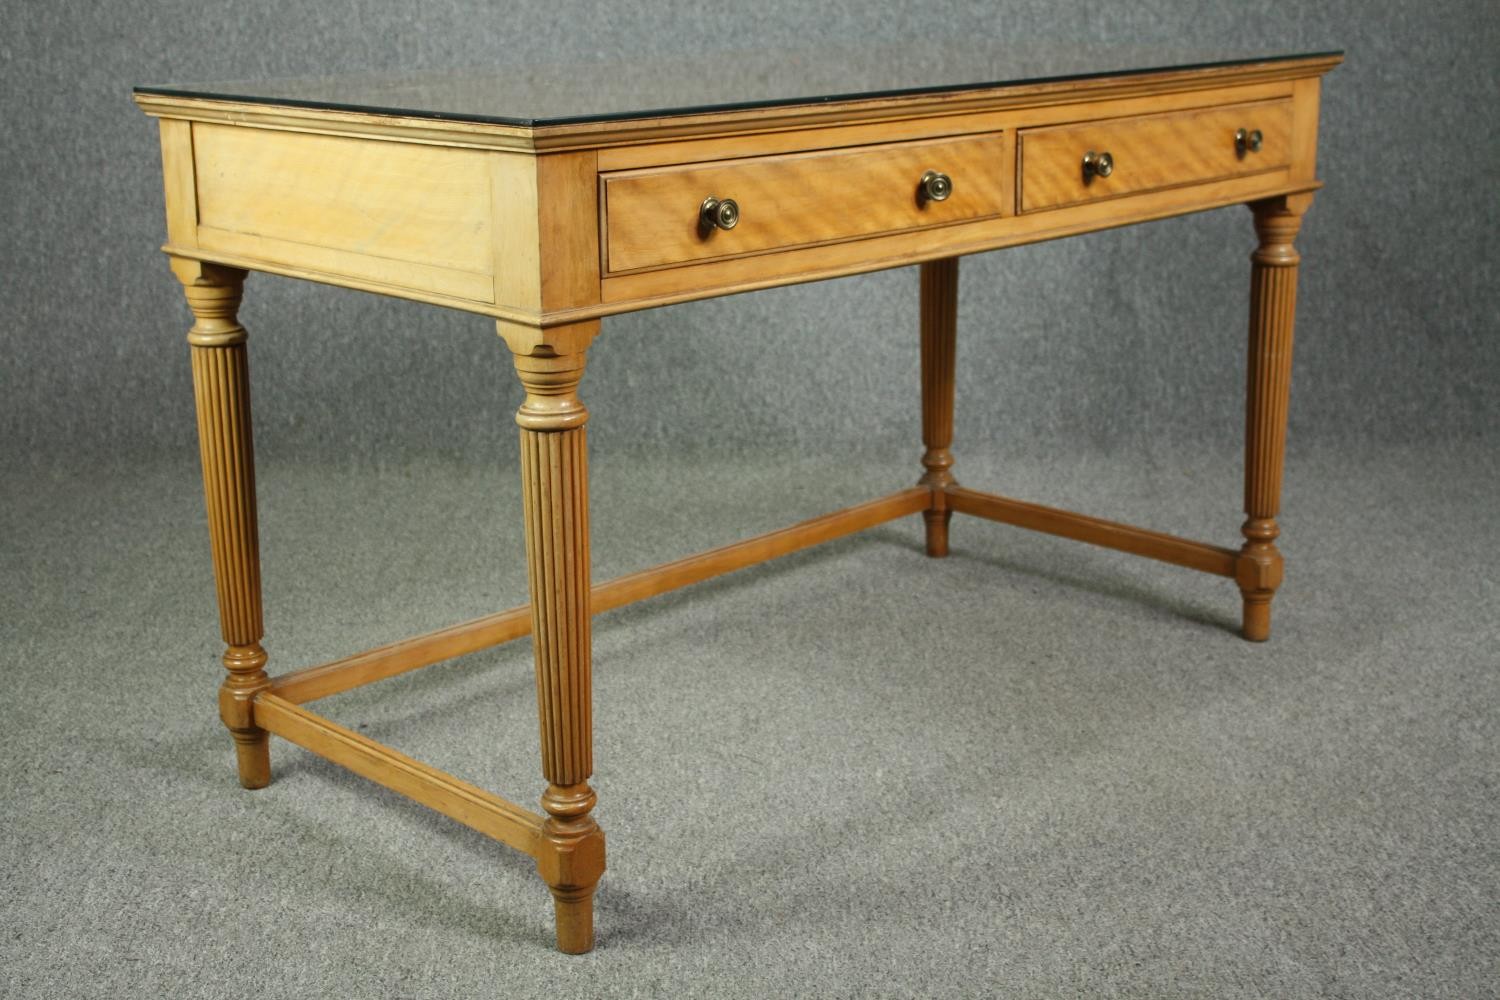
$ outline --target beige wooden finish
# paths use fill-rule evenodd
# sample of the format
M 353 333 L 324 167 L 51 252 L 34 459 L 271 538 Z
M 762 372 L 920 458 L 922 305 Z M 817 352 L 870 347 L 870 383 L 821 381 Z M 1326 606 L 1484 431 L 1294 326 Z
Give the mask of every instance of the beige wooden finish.
M 139 94 L 140 107 L 160 120 L 169 255 L 196 321 L 188 334 L 226 674 L 219 709 L 237 747 L 240 782 L 253 789 L 270 782 L 269 734 L 297 743 L 532 856 L 554 898 L 558 948 L 578 953 L 593 947 L 593 896 L 605 866 L 604 835 L 594 817 L 590 628 L 594 614 L 912 514 L 924 515 L 928 555 L 947 556 L 954 512 L 1097 544 L 1235 580 L 1241 593 L 1244 637 L 1264 641 L 1284 562 L 1276 545 L 1299 259 L 1293 242 L 1315 190 L 1320 79 L 1337 56 L 922 95 L 537 128 Z M 266 673 L 246 333 L 236 317 L 246 270 L 278 273 L 452 307 L 495 318 L 526 395 L 518 414 L 530 596 L 528 605 L 277 677 Z M 1239 548 L 1204 543 L 959 486 L 953 453 L 959 256 L 1233 204 L 1249 204 L 1259 245 L 1252 255 L 1244 485 L 1246 518 Z M 594 586 L 590 577 L 586 422 L 580 386 L 602 317 L 681 301 L 912 264 L 920 267 L 921 477 L 916 486 L 768 534 Z M 302 703 L 530 634 L 534 642 L 543 789 L 540 814 L 446 775 L 313 714 Z M 731 231 L 699 228 L 697 207 L 710 195 L 740 202 L 742 222 Z M 930 168 L 953 177 L 953 196 L 943 202 L 917 198 L 919 179 Z M 1110 151 L 1116 168 L 1109 176 L 1085 176 L 1082 157 Z M 1237 149 L 1234 131 L 1260 130 L 1260 150 Z
M 965 138 L 901 143 L 738 160 L 720 163 L 610 172 L 601 175 L 607 251 L 605 270 L 611 274 L 690 261 L 737 256 L 999 216 L 1005 210 L 1007 138 L 1002 133 Z M 737 227 L 705 234 L 700 230 L 698 209 L 705 191 L 735 199 L 742 213 Z M 918 198 L 918 182 L 929 168 L 948 173 L 955 181 L 953 194 L 940 202 Z
M 1290 99 L 1025 130 L 1020 139 L 1020 211 L 1031 212 L 1121 196 L 1286 169 L 1291 158 L 1292 109 Z M 1080 169 L 1081 158 L 1088 152 L 1110 153 L 1114 169 L 1108 176 L 1085 177 Z M 1240 153 L 1234 138 L 1240 128 L 1262 132 L 1262 147 Z

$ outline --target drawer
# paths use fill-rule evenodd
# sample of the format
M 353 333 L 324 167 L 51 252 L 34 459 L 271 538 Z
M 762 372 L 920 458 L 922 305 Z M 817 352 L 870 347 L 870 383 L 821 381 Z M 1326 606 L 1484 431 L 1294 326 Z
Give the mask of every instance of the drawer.
M 860 238 L 1002 215 L 1008 198 L 1006 139 L 1000 132 L 980 135 L 601 173 L 605 271 L 618 273 Z M 701 223 L 700 208 L 709 197 L 734 200 L 738 207 L 738 222 L 728 230 Z M 951 193 L 941 201 L 920 195 L 922 179 L 931 170 L 951 177 Z
M 1289 99 L 1025 130 L 1020 133 L 1020 212 L 1028 212 L 1285 168 L 1291 160 L 1292 107 Z M 1090 153 L 1108 154 L 1112 165 L 1107 176 L 1085 172 L 1084 157 Z M 1260 149 L 1241 148 L 1236 141 L 1236 131 L 1261 132 Z

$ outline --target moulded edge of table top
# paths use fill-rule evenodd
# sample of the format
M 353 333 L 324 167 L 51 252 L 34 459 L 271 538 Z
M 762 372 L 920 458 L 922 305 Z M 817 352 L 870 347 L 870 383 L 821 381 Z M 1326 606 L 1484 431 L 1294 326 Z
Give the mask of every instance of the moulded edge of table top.
M 778 106 L 720 110 L 596 122 L 527 126 L 137 92 L 133 96 L 146 115 L 448 145 L 537 151 L 610 146 L 701 136 L 720 136 L 901 118 L 1015 109 L 1061 103 L 1119 99 L 1138 95 L 1322 76 L 1342 62 L 1342 54 L 1330 53 L 1289 59 L 1063 80 L 1017 83 L 957 91 Z

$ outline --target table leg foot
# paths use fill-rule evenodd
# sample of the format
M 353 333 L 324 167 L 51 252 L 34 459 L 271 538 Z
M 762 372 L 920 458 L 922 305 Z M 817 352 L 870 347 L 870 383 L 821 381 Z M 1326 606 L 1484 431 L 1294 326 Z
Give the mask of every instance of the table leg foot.
M 242 787 L 252 790 L 266 787 L 270 782 L 269 734 L 261 731 L 248 733 L 236 732 L 232 734 L 235 744 L 239 779 Z
M 1271 622 L 1271 600 L 1269 596 L 1253 596 L 1245 595 L 1243 601 L 1242 636 L 1247 640 L 1260 642 L 1269 639 Z
M 953 511 L 947 509 L 937 510 L 929 509 L 923 513 L 925 525 L 925 550 L 928 557 L 940 558 L 948 555 L 948 529 Z
M 567 954 L 582 954 L 590 951 L 594 948 L 593 909 L 594 886 L 585 889 L 567 890 L 555 888 L 551 889 L 555 904 L 556 936 L 558 950 Z
M 1241 551 L 1236 569 L 1236 580 L 1241 590 L 1243 603 L 1242 634 L 1245 639 L 1258 642 L 1265 641 L 1270 637 L 1272 601 L 1281 582 L 1283 560 L 1273 541 L 1280 531 L 1273 518 L 1253 518 L 1246 521 L 1242 529 L 1247 541 Z
M 264 667 L 269 657 L 258 643 L 230 646 L 222 660 L 228 673 L 219 691 L 220 716 L 234 741 L 240 784 L 247 789 L 265 788 L 270 782 L 269 734 L 254 723 L 253 704 L 255 696 L 268 685 L 268 679 Z
M 597 885 L 605 869 L 605 837 L 590 813 L 596 801 L 595 794 L 587 782 L 565 787 L 550 786 L 541 801 L 549 816 L 543 827 L 543 838 L 537 858 L 538 870 L 554 898 L 557 948 L 564 953 L 579 954 L 590 951 L 594 944 L 593 919 L 593 899 Z

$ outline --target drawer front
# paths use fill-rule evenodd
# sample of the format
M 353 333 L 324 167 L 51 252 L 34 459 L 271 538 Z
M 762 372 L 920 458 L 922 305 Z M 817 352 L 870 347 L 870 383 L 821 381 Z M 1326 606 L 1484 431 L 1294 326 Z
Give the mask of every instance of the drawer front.
M 900 143 L 602 174 L 606 271 L 617 273 L 845 240 L 1002 215 L 1007 199 L 1005 136 L 994 133 L 953 139 Z M 732 229 L 703 228 L 699 208 L 708 197 L 735 200 L 740 218 Z M 941 201 L 918 197 L 922 178 L 928 170 L 947 174 L 952 180 L 951 194 Z
M 1025 212 L 1060 207 L 1131 194 L 1234 177 L 1283 168 L 1291 162 L 1292 108 L 1289 99 L 1192 111 L 1024 130 L 1020 134 L 1020 211 Z M 1107 176 L 1085 173 L 1084 158 L 1090 153 L 1108 153 L 1113 166 Z M 1236 142 L 1236 131 L 1261 132 L 1260 149 L 1241 149 Z

